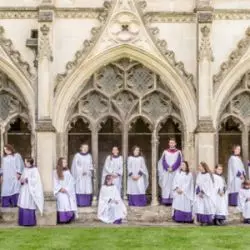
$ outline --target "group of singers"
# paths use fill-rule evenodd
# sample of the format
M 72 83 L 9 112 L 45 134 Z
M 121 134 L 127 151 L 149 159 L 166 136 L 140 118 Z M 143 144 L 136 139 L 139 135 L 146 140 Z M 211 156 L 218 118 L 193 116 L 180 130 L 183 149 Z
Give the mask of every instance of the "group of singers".
M 228 205 L 237 207 L 242 214 L 245 222 L 250 224 L 250 181 L 246 179 L 246 173 L 241 157 L 241 147 L 237 145 L 233 147 L 233 154 L 229 157 L 228 168 L 228 180 L 226 185 L 223 175 L 223 168 L 220 164 L 215 167 L 213 173 L 205 162 L 201 162 L 196 175 L 190 172 L 188 161 L 183 160 L 181 151 L 177 149 L 175 139 L 169 139 L 168 148 L 163 153 L 158 163 L 158 171 L 159 185 L 161 189 L 161 204 L 172 207 L 172 217 L 174 221 L 181 223 L 193 223 L 194 219 L 202 225 L 224 225 L 228 214 Z M 8 144 L 4 146 L 4 154 L 0 173 L 1 187 L 1 199 L 2 207 L 19 207 L 18 222 L 20 226 L 36 226 L 36 209 L 43 213 L 44 201 L 42 184 L 38 170 L 35 166 L 32 158 L 25 158 L 23 163 L 21 155 L 15 152 L 14 147 Z M 92 205 L 93 181 L 93 164 L 88 144 L 82 144 L 79 152 L 74 157 L 71 168 L 69 170 L 66 158 L 59 158 L 53 175 L 54 181 L 54 193 L 57 203 L 57 223 L 69 223 L 77 217 L 78 207 L 87 207 Z M 118 147 L 114 146 L 110 155 L 106 158 L 102 173 L 102 184 L 98 201 L 98 218 L 105 223 L 121 224 L 127 215 L 127 209 L 121 197 L 123 169 L 123 159 L 119 152 Z M 148 187 L 148 180 L 149 176 L 146 164 L 139 146 L 133 146 L 131 155 L 127 158 L 127 183 L 128 205 L 140 207 L 147 205 L 146 191 Z

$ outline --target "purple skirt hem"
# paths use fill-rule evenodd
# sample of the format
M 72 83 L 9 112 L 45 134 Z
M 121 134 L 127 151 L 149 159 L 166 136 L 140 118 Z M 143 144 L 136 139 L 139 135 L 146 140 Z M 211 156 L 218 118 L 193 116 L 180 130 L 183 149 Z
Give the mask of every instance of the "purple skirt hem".
M 212 224 L 213 222 L 213 215 L 201 214 L 196 214 L 197 218 L 197 221 L 200 223 L 208 224 Z
M 133 206 L 142 207 L 147 205 L 147 199 L 145 194 L 140 194 L 138 195 L 128 195 L 128 202 L 129 206 Z
M 229 206 L 237 206 L 238 204 L 238 193 L 230 193 L 228 197 L 228 200 Z
M 76 199 L 78 208 L 79 207 L 90 207 L 92 204 L 92 194 L 76 194 Z
M 192 212 L 185 212 L 178 210 L 174 210 L 173 220 L 176 222 L 183 223 L 193 223 L 193 219 Z
M 15 195 L 7 196 L 3 196 L 1 197 L 2 207 L 6 208 L 9 207 L 17 207 L 18 200 L 19 194 L 13 194 Z
M 69 223 L 75 219 L 75 215 L 74 211 L 68 211 L 62 212 L 58 211 L 57 214 L 57 223 L 61 224 L 65 223 L 65 224 Z
M 18 216 L 18 224 L 21 226 L 35 226 L 36 224 L 36 216 L 35 209 L 24 209 L 20 207 L 19 209 Z
M 122 224 L 122 219 L 118 219 L 114 221 L 113 224 Z
M 163 198 L 162 197 L 161 202 L 162 205 L 171 206 L 173 201 L 173 198 Z

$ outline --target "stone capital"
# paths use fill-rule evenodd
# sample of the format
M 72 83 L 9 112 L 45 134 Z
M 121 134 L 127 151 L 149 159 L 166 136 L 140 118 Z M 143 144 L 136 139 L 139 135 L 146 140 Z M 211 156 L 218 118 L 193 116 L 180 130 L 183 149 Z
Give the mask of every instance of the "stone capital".
M 56 130 L 54 126 L 53 125 L 51 120 L 39 120 L 38 122 L 37 120 L 36 127 L 36 132 L 56 132 Z
M 213 13 L 211 12 L 199 12 L 197 13 L 198 17 L 198 23 L 212 23 L 213 19 Z
M 197 133 L 215 133 L 216 131 L 213 125 L 213 123 L 211 119 L 203 119 L 205 120 L 200 120 L 198 121 L 198 125 L 195 131 Z

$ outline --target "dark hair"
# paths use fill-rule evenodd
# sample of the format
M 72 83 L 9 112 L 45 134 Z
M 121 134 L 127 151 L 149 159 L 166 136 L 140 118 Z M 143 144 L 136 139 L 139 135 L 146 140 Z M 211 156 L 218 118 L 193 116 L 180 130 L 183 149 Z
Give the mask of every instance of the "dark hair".
M 143 156 L 141 149 L 139 146 L 136 145 L 132 147 L 131 151 L 131 155 L 134 156 L 134 152 L 137 147 L 139 150 L 139 156 Z
M 187 161 L 183 161 L 183 162 L 186 166 L 186 171 L 185 171 L 187 175 L 189 174 L 190 170 L 189 165 Z
M 64 157 L 60 157 L 58 160 L 56 169 L 57 173 L 58 179 L 63 180 L 64 178 L 63 171 L 64 169 L 63 164 L 63 160 L 65 160 L 65 159 Z
M 234 154 L 235 149 L 238 147 L 242 148 L 241 147 L 241 145 L 239 144 L 234 144 L 232 148 L 232 153 Z
M 244 180 L 243 184 L 242 182 L 242 187 L 245 188 L 246 186 L 250 186 L 250 180 Z
M 117 148 L 119 152 L 120 151 L 118 146 L 114 145 L 116 146 L 113 146 L 111 151 L 110 160 L 114 159 L 113 158 L 113 156 L 112 152 L 114 148 Z
M 32 165 L 34 164 L 34 159 L 30 157 L 25 157 L 24 159 L 28 164 L 29 162 L 31 166 Z
M 81 144 L 80 147 L 80 148 L 84 146 L 88 146 L 89 148 L 89 144 L 86 142 L 85 142 Z
M 214 178 L 212 172 L 207 164 L 208 163 L 202 162 L 200 162 L 200 164 L 203 168 L 205 171 L 205 173 L 209 173 L 211 178 L 212 182 L 214 182 Z
M 104 183 L 104 185 L 107 185 L 108 183 L 108 181 L 112 180 L 113 176 L 112 178 L 112 175 L 106 175 Z M 113 185 L 113 184 L 112 183 L 112 185 Z
M 14 155 L 15 154 L 15 150 L 13 146 L 14 145 L 9 144 L 5 144 L 7 145 L 4 145 L 4 149 L 6 148 L 7 150 L 11 152 L 11 155 Z M 6 150 L 4 150 L 3 155 L 6 156 L 7 155 L 5 151 Z
M 215 169 L 217 169 L 221 167 L 222 169 L 223 167 L 223 165 L 221 164 L 217 164 L 215 167 Z

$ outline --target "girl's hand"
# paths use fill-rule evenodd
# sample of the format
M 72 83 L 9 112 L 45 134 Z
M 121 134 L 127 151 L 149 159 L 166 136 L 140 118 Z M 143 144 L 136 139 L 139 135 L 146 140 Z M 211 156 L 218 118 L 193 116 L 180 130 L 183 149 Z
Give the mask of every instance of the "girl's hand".
M 67 189 L 62 188 L 59 190 L 59 192 L 64 193 L 68 192 L 65 190 Z
M 201 198 L 203 198 L 203 195 L 200 191 L 199 196 Z
M 21 174 L 17 173 L 16 176 L 17 180 L 20 180 L 21 176 Z
M 177 191 L 178 194 L 182 194 L 184 192 L 182 190 L 178 188 Z

